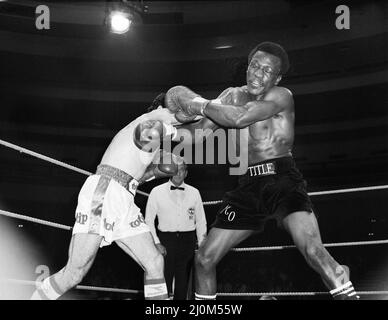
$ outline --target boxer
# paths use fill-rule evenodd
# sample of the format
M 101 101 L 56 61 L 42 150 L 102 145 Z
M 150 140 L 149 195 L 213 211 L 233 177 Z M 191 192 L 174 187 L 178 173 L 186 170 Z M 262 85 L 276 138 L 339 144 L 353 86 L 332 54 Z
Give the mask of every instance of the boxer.
M 322 244 L 318 223 L 309 197 L 306 190 L 306 182 L 297 168 L 292 156 L 292 151 L 294 140 L 294 120 L 295 114 L 293 97 L 291 91 L 278 85 L 283 75 L 287 72 L 289 65 L 288 55 L 280 45 L 270 42 L 265 42 L 257 45 L 249 54 L 245 86 L 225 90 L 216 100 L 207 100 L 184 86 L 172 87 L 166 94 L 166 103 L 169 109 L 180 113 L 182 121 L 191 121 L 197 114 L 206 117 L 195 124 L 183 126 L 188 130 L 201 128 L 214 129 L 219 127 L 240 129 L 240 133 L 244 138 L 243 142 L 249 147 L 246 151 L 249 166 L 246 173 L 240 177 L 238 187 L 224 195 L 222 208 L 219 212 L 205 242 L 199 249 L 195 257 L 196 281 L 196 299 L 216 299 L 216 266 L 229 250 L 254 233 L 263 231 L 265 224 L 272 219 L 277 221 L 278 226 L 286 230 L 307 262 L 321 277 L 335 299 L 359 299 L 345 269 L 328 252 Z
M 134 198 L 138 184 L 154 178 L 172 176 L 177 174 L 180 158 L 160 150 L 160 143 L 162 139 L 174 137 L 176 129 L 173 125 L 179 124 L 174 113 L 167 109 L 153 108 L 154 109 L 134 120 L 116 134 L 104 154 L 95 174 L 88 177 L 82 187 L 78 197 L 78 204 L 76 210 L 76 219 L 69 248 L 69 254 L 67 263 L 60 271 L 45 279 L 40 287 L 33 294 L 31 299 L 56 299 L 75 286 L 80 283 L 91 267 L 100 247 L 107 246 L 114 242 L 138 263 L 144 269 L 144 291 L 145 299 L 159 300 L 168 298 L 168 294 L 163 271 L 164 262 L 163 257 L 157 249 L 149 229 L 144 220 L 139 208 L 134 204 Z

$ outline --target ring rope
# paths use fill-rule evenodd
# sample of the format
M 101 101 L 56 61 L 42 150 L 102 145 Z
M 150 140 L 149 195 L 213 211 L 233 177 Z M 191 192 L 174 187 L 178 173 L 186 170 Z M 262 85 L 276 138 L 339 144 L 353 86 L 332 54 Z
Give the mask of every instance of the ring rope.
M 70 230 L 73 228 L 72 227 L 65 225 L 39 219 L 27 216 L 6 211 L 0 209 L 0 215 L 2 215 L 31 222 L 48 226 L 66 230 Z
M 380 185 L 378 186 L 360 187 L 354 188 L 340 189 L 324 191 L 312 192 L 308 193 L 309 196 L 313 196 L 324 195 L 332 194 L 347 193 L 354 192 L 369 191 L 387 189 L 388 187 L 388 185 Z
M 52 158 L 41 154 L 30 150 L 0 139 L 0 144 L 15 150 L 19 151 L 20 153 L 24 153 L 40 159 L 57 165 L 65 168 L 71 170 L 81 173 L 88 176 L 93 175 L 93 173 L 79 168 L 68 164 L 66 163 Z M 137 190 L 137 194 L 138 193 L 145 196 L 149 196 L 149 194 L 139 190 Z
M 22 147 L 16 145 L 0 139 L 0 144 L 18 151 L 21 153 L 25 153 L 32 156 L 57 165 L 89 176 L 93 174 L 93 173 L 87 171 L 65 163 L 43 155 Z M 377 190 L 388 189 L 388 185 L 380 185 L 378 186 L 360 187 L 356 188 L 340 189 L 324 191 L 312 192 L 308 193 L 309 196 L 316 196 L 320 195 L 333 194 L 355 192 Z M 212 205 L 222 203 L 222 200 L 216 200 L 214 201 L 207 201 L 203 202 L 203 205 Z M 143 191 L 137 190 L 137 194 L 138 193 L 145 196 L 149 196 L 149 194 Z
M 217 293 L 217 296 L 305 296 L 324 295 L 329 295 L 329 292 L 267 292 L 245 293 L 235 293 L 229 292 L 231 293 Z M 388 294 L 388 291 L 357 291 L 358 296 L 359 295 L 377 295 L 381 294 L 386 295 Z
M 388 239 L 386 240 L 379 240 L 363 241 L 347 242 L 333 243 L 323 244 L 324 247 L 332 247 L 353 246 L 371 245 L 384 244 L 388 244 Z M 279 250 L 295 248 L 297 247 L 294 245 L 285 245 L 283 246 L 264 246 L 260 247 L 238 248 L 232 248 L 231 251 L 240 252 L 258 251 L 275 250 Z
M 213 201 L 207 201 L 203 202 L 203 205 L 213 205 L 218 204 L 224 202 L 221 200 L 217 200 Z
M 78 285 L 74 288 L 77 289 L 82 290 L 103 291 L 109 292 L 124 293 L 139 293 L 144 292 L 139 290 L 126 289 L 114 288 L 106 287 L 88 286 L 82 285 Z M 10 279 L 0 279 L 0 282 L 4 282 L 16 284 L 29 285 L 34 285 L 40 282 L 28 280 Z
M 94 174 L 90 172 L 76 167 L 44 155 L 16 145 L 0 139 L 0 144 L 7 147 L 15 150 L 54 164 L 89 176 Z M 327 292 L 261 292 L 257 293 L 216 293 L 220 296 L 261 296 L 265 295 L 280 296 L 327 295 Z M 0 215 L 11 217 L 61 229 L 67 230 L 71 230 L 72 227 L 48 221 L 14 213 L 8 211 L 0 210 Z M 388 185 L 382 185 L 378 186 L 374 186 L 353 188 L 313 192 L 307 193 L 311 196 L 355 192 L 377 190 L 387 189 Z M 106 291 L 124 293 L 138 293 L 143 292 L 137 290 L 90 286 L 78 285 L 75 289 L 85 290 Z M 370 241 L 348 242 L 323 244 L 326 247 L 352 246 L 359 245 L 367 245 L 384 244 L 388 243 L 388 240 L 377 240 L 375 241 Z M 292 248 L 296 248 L 295 244 L 287 246 L 272 246 L 245 248 L 232 248 L 231 251 L 242 252 L 272 250 L 279 250 Z M 35 285 L 35 281 L 11 279 L 5 279 L 1 280 L 4 281 L 22 284 Z M 388 291 L 361 291 L 357 294 L 365 295 L 388 294 Z M 203 205 L 212 205 L 222 203 L 222 200 L 216 200 L 203 202 Z M 149 194 L 137 189 L 137 193 L 145 196 L 149 196 Z
M 329 295 L 329 292 L 262 292 L 240 293 L 236 293 L 230 292 L 226 293 L 220 292 L 222 293 L 217 293 L 217 296 L 306 296 L 325 295 Z M 139 290 L 125 289 L 106 287 L 102 287 L 81 285 L 77 285 L 74 289 L 85 290 L 100 291 L 122 293 L 142 293 L 143 291 Z M 0 279 L 0 282 L 4 282 L 25 285 L 36 285 L 36 281 L 27 280 L 11 279 Z M 357 294 L 362 295 L 388 295 L 388 291 L 357 291 Z
M 35 152 L 25 148 L 16 145 L 5 141 L 0 139 L 0 144 L 20 152 L 20 153 L 24 153 L 40 159 L 63 167 L 83 174 L 86 175 L 92 175 L 92 173 L 76 167 L 63 162 L 44 155 Z
M 311 196 L 316 196 L 332 194 L 347 193 L 355 192 L 370 191 L 386 189 L 388 189 L 388 185 L 379 185 L 379 186 L 359 187 L 355 188 L 339 189 L 323 191 L 313 192 L 309 192 L 308 195 Z M 211 201 L 203 202 L 204 205 L 212 205 L 224 202 L 221 200 L 217 200 L 215 201 Z
M 35 223 L 49 226 L 66 230 L 71 230 L 72 227 L 40 219 L 34 218 L 27 216 L 6 211 L 0 209 L 0 215 L 2 215 L 19 219 L 29 221 Z M 370 241 L 364 241 L 346 242 L 334 243 L 322 244 L 326 247 L 354 246 L 369 245 L 383 244 L 387 244 L 388 240 L 372 240 Z M 231 251 L 240 252 L 258 251 L 275 250 L 279 250 L 295 248 L 297 247 L 294 245 L 284 245 L 282 246 L 264 246 L 260 247 L 238 248 L 232 248 Z

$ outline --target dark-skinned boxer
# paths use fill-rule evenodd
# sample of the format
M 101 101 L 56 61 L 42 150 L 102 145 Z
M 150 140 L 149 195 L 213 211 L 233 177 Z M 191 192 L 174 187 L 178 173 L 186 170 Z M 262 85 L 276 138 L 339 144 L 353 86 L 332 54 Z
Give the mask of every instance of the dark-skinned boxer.
M 278 226 L 286 230 L 307 262 L 320 276 L 332 295 L 336 299 L 359 299 L 345 269 L 328 252 L 322 244 L 318 223 L 309 197 L 306 190 L 306 183 L 296 166 L 292 156 L 292 149 L 294 141 L 294 120 L 295 114 L 293 97 L 291 91 L 278 85 L 282 77 L 287 71 L 289 67 L 288 55 L 280 45 L 270 42 L 265 42 L 257 45 L 249 54 L 246 80 L 247 84 L 241 87 L 226 89 L 216 100 L 207 100 L 184 86 L 173 87 L 167 92 L 165 101 L 170 110 L 180 113 L 181 119 L 190 121 L 199 115 L 206 117 L 195 124 L 183 126 L 194 134 L 194 129 L 215 129 L 219 127 L 239 129 L 242 140 L 237 142 L 237 147 L 241 147 L 240 151 L 248 158 L 248 168 L 245 174 L 240 176 L 238 187 L 224 195 L 222 208 L 218 214 L 205 242 L 196 254 L 196 299 L 216 299 L 216 266 L 228 251 L 255 232 L 262 232 L 267 221 L 273 219 L 277 221 Z M 246 151 L 242 145 L 248 146 Z

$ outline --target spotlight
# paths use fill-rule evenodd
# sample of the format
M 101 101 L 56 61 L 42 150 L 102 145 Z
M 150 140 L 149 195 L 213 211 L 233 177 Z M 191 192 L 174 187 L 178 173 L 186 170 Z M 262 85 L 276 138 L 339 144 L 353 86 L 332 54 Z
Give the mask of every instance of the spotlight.
M 118 34 L 122 34 L 127 32 L 129 29 L 132 22 L 130 14 L 124 13 L 125 12 L 113 11 L 109 17 L 109 24 L 111 32 Z
M 132 25 L 142 24 L 142 15 L 147 11 L 147 7 L 142 4 L 142 1 L 139 5 L 136 1 L 129 1 L 125 0 L 117 1 L 108 0 L 106 3 L 106 7 L 105 24 L 109 29 L 110 32 L 118 34 L 123 34 L 127 32 Z

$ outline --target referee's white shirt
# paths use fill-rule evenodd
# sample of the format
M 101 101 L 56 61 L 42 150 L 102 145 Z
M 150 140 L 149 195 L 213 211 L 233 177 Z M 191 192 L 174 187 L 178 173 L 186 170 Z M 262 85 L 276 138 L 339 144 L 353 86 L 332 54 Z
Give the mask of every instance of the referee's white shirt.
M 169 181 L 152 189 L 147 202 L 145 220 L 150 229 L 156 244 L 161 243 L 156 233 L 155 224 L 155 217 L 158 216 L 158 229 L 163 232 L 177 232 L 192 231 L 196 230 L 198 245 L 200 245 L 205 238 L 207 233 L 207 227 L 206 218 L 200 193 L 197 189 L 187 184 L 183 183 L 178 187 L 184 187 L 184 190 L 170 190 L 170 187 L 175 185 Z

